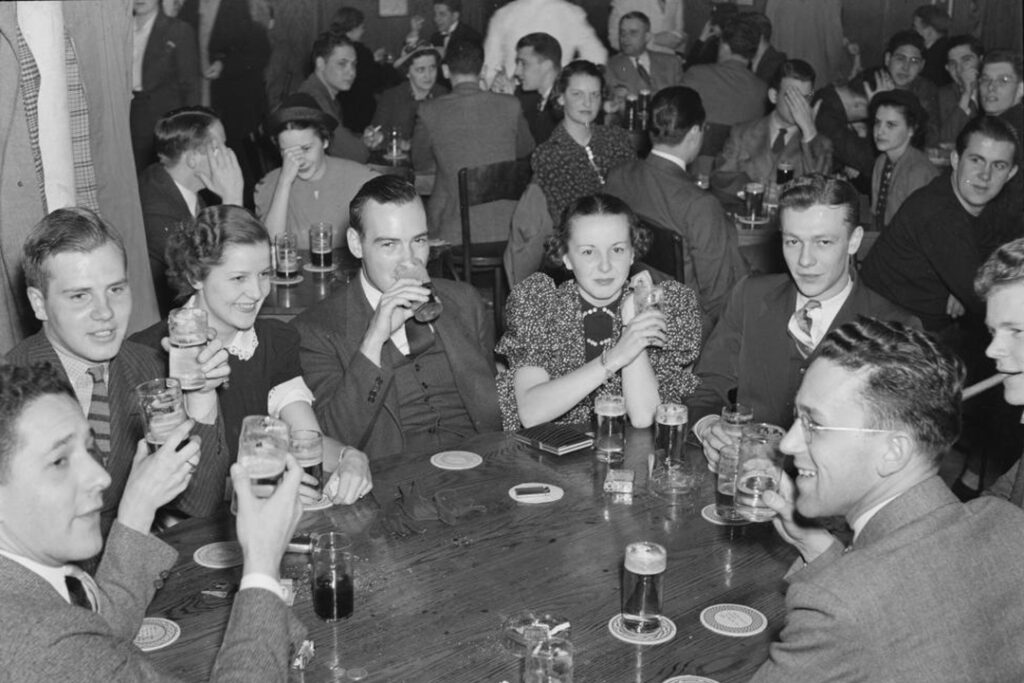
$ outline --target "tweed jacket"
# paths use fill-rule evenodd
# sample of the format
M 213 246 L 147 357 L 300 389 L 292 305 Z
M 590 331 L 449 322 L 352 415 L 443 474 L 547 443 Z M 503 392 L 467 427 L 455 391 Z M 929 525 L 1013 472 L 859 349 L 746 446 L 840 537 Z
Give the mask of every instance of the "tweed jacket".
M 895 162 L 888 193 L 883 225 L 874 226 L 876 230 L 881 230 L 890 223 L 898 210 L 910 195 L 930 182 L 941 173 L 931 162 L 925 152 L 913 147 L 908 147 L 900 158 Z M 881 153 L 876 160 L 872 175 L 871 209 L 873 216 L 877 208 L 877 202 L 880 194 L 881 180 L 884 170 L 886 155 Z

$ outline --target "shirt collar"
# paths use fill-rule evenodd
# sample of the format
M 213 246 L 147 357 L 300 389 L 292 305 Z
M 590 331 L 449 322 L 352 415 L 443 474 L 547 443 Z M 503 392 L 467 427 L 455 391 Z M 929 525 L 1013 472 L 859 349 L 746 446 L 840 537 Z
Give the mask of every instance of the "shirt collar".
M 656 156 L 667 160 L 676 165 L 684 171 L 687 171 L 686 163 L 680 158 L 657 149 L 652 149 L 649 154 L 651 156 Z
M 63 566 L 53 566 L 45 565 L 29 558 L 9 552 L 4 550 L 0 550 L 1 555 L 19 564 L 40 577 L 52 586 L 64 599 L 70 603 L 70 598 L 65 581 L 66 572 Z
M 372 285 L 365 276 L 364 270 L 360 269 L 359 274 L 359 281 L 363 291 L 372 309 L 375 310 L 378 306 L 383 293 Z
M 632 58 L 635 65 L 642 65 L 649 73 L 651 69 L 650 57 L 647 50 L 644 50 L 641 54 L 637 56 Z
M 854 543 L 861 532 L 875 515 L 885 506 L 895 499 L 900 494 L 887 498 L 863 513 L 856 519 L 849 524 L 854 532 Z
M 224 345 L 225 350 L 230 354 L 244 361 L 251 359 L 255 352 L 258 346 L 258 338 L 255 331 L 255 327 L 244 330 L 237 331 L 230 341 Z M 183 307 L 190 308 L 195 307 L 196 295 L 193 294 L 185 303 Z
M 848 282 L 840 292 L 826 300 L 815 298 L 821 305 L 819 309 L 811 314 L 812 325 L 810 339 L 812 346 L 816 347 L 832 324 L 835 318 L 852 291 L 853 283 L 852 277 L 848 276 Z M 797 290 L 795 311 L 800 310 L 810 299 Z

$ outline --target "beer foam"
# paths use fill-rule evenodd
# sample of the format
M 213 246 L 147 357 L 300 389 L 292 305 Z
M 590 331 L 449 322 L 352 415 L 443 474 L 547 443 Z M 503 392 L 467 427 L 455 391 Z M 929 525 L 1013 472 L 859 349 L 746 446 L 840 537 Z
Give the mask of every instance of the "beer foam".
M 625 569 L 639 575 L 648 575 L 657 574 L 665 571 L 667 564 L 667 553 L 664 547 L 658 544 L 650 542 L 638 542 L 627 545 L 624 564 Z
M 686 424 L 688 417 L 688 411 L 686 406 L 674 404 L 666 404 L 657 408 L 656 419 L 659 424 L 675 426 Z
M 626 413 L 625 401 L 623 397 L 619 396 L 598 396 L 595 400 L 595 414 L 604 416 L 613 417 L 624 416 Z
M 285 468 L 285 462 L 283 458 L 256 455 L 241 459 L 247 473 L 251 479 L 267 479 L 275 477 L 283 472 Z

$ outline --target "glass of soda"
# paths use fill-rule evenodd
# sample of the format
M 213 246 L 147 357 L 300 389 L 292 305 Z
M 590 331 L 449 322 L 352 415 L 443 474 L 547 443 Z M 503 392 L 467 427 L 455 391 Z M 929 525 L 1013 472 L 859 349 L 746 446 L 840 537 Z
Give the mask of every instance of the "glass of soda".
M 352 570 L 351 541 L 347 535 L 337 532 L 319 533 L 315 538 L 312 553 L 312 591 L 314 610 L 318 617 L 329 623 L 350 617 L 353 613 L 354 596 Z

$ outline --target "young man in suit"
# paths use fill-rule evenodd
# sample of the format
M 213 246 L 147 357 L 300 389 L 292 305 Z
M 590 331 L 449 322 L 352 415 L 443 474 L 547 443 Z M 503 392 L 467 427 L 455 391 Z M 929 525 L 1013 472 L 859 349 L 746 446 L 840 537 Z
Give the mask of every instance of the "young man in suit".
M 778 490 L 765 492 L 764 502 L 778 514 L 773 523 L 781 535 L 801 553 L 787 576 L 785 625 L 752 683 L 831 681 L 1024 681 L 1024 590 L 1024 511 L 993 497 L 961 504 L 938 475 L 940 460 L 959 434 L 963 364 L 928 335 L 899 324 L 863 318 L 834 330 L 822 342 L 801 383 L 795 402 L 795 419 L 779 447 L 794 460 L 795 481 L 783 473 Z M 821 527 L 809 525 L 806 520 L 841 515 L 855 532 L 848 548 Z
M 482 45 L 483 37 L 472 27 L 461 21 L 462 4 L 461 0 L 433 0 L 433 20 L 437 31 L 429 37 L 431 45 L 437 47 L 443 56 L 452 42 L 470 42 Z
M 96 431 L 98 447 L 111 480 L 103 496 L 103 519 L 106 528 L 114 517 L 145 430 L 133 390 L 138 384 L 168 375 L 166 365 L 153 350 L 124 339 L 133 297 L 127 280 L 127 264 L 122 241 L 117 232 L 92 211 L 82 208 L 64 208 L 50 213 L 34 227 L 23 249 L 28 298 L 36 318 L 42 322 L 42 330 L 20 342 L 7 356 L 7 362 L 22 365 L 49 361 L 73 388 L 82 412 Z M 221 443 L 218 400 L 214 390 L 228 377 L 227 354 L 219 340 L 214 340 L 197 356 L 208 381 L 201 390 L 185 392 L 185 410 L 194 422 L 195 438 L 202 442 L 197 474 L 184 492 L 169 505 L 175 516 L 209 516 L 223 503 L 228 451 Z
M 786 53 L 779 51 L 771 44 L 771 40 L 773 28 L 770 20 L 761 12 L 752 12 L 744 15 L 745 19 L 757 27 L 759 35 L 758 49 L 751 63 L 751 70 L 766 84 L 773 85 L 777 71 L 788 58 Z
M 915 319 L 853 278 L 851 259 L 859 248 L 863 233 L 859 218 L 859 194 L 847 181 L 817 174 L 795 180 L 779 199 L 783 255 L 790 273 L 752 277 L 740 281 L 732 291 L 723 314 L 704 347 L 694 370 L 702 384 L 688 403 L 694 432 L 703 443 L 706 457 L 716 467 L 721 448 L 734 442 L 721 425 L 719 414 L 734 389 L 736 401 L 752 408 L 757 420 L 784 426 L 793 416 L 793 401 L 802 375 L 813 358 L 817 346 L 829 330 L 861 316 L 918 324 Z
M 161 317 L 166 317 L 176 296 L 167 280 L 165 250 L 167 237 L 176 226 L 195 217 L 208 203 L 201 195 L 205 189 L 216 195 L 225 204 L 242 206 L 244 180 L 235 154 L 226 144 L 226 134 L 222 123 L 211 109 L 195 105 L 170 112 L 158 121 L 155 128 L 156 150 L 159 161 L 148 166 L 139 176 L 139 191 L 152 275 Z
M 653 94 L 664 88 L 679 84 L 683 74 L 681 61 L 677 56 L 654 52 L 647 48 L 651 27 L 650 19 L 642 12 L 629 12 L 620 19 L 619 35 L 620 53 L 609 59 L 606 72 L 606 81 L 610 90 L 620 89 L 627 95 L 637 95 L 641 90 L 646 90 Z
M 417 171 L 436 170 L 436 182 L 428 206 L 429 223 L 432 234 L 454 243 L 461 243 L 461 226 L 459 217 L 457 173 L 462 168 L 527 157 L 533 150 L 534 142 L 518 102 L 514 97 L 480 90 L 479 74 L 482 63 L 482 48 L 475 43 L 457 43 L 448 50 L 442 67 L 453 88 L 452 93 L 420 103 L 412 141 L 412 164 Z M 514 204 L 510 202 L 496 202 L 475 207 L 470 211 L 474 224 L 489 229 L 474 234 L 474 242 L 507 241 L 510 218 Z
M 43 363 L 30 367 L 0 365 L 0 630 L 0 667 L 5 679 L 28 683 L 65 680 L 174 682 L 181 679 L 160 670 L 132 645 L 147 607 L 177 559 L 177 551 L 149 534 L 157 509 L 183 492 L 194 475 L 199 446 L 187 443 L 187 424 L 172 432 L 167 443 L 151 455 L 141 440 L 95 580 L 74 564 L 95 556 L 104 547 L 100 519 L 103 492 L 112 479 L 97 460 L 93 435 L 61 370 Z M 239 464 L 231 469 L 238 500 L 237 532 L 244 558 L 241 582 L 211 681 L 288 681 L 289 646 L 301 640 L 304 629 L 284 603 L 279 582 L 279 564 L 302 511 L 297 492 L 302 470 L 290 455 L 283 481 L 268 499 L 254 498 L 247 473 Z
M 513 92 L 519 100 L 535 144 L 540 145 L 548 139 L 560 121 L 561 115 L 555 101 L 553 90 L 561 68 L 561 48 L 557 40 L 548 33 L 533 33 L 522 37 L 516 44 L 516 54 L 514 78 L 519 83 Z
M 301 358 L 304 378 L 316 397 L 315 411 L 327 434 L 359 448 L 374 457 L 415 450 L 439 450 L 470 435 L 500 429 L 491 338 L 482 301 L 469 285 L 434 278 L 431 289 L 445 309 L 433 323 L 417 323 L 412 314 L 432 293 L 421 281 L 410 276 L 406 268 L 425 265 L 429 255 L 426 214 L 412 183 L 395 176 L 380 176 L 367 182 L 352 201 L 347 236 L 349 249 L 362 263 L 358 277 L 293 320 L 301 336 Z

